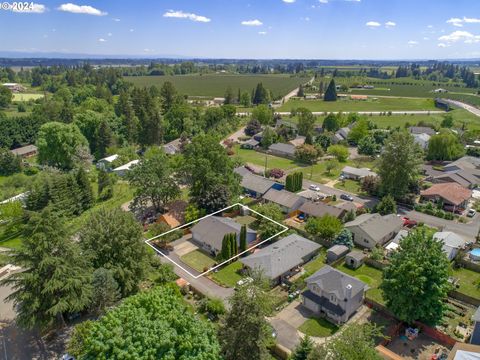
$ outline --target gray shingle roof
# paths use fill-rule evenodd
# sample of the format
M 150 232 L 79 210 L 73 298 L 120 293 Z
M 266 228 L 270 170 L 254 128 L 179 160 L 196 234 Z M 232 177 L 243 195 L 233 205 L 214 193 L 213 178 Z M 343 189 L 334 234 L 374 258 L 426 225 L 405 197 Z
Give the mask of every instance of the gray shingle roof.
M 401 228 L 402 224 L 402 219 L 394 214 L 383 216 L 377 213 L 373 214 L 367 213 L 359 216 L 354 220 L 350 222 L 345 223 L 345 227 L 348 228 L 358 226 L 374 240 L 378 242 L 386 235 L 392 232 L 397 231 Z
M 354 250 L 350 252 L 345 256 L 348 258 L 352 258 L 358 261 L 360 261 L 366 258 L 366 253 L 365 255 L 362 251 Z
M 181 139 L 179 138 L 176 139 L 168 143 L 163 145 L 163 150 L 164 148 L 165 153 L 172 155 L 175 154 L 180 151 L 180 149 Z
M 348 252 L 349 250 L 350 249 L 346 246 L 344 245 L 340 245 L 336 244 L 338 245 L 334 245 L 327 250 L 327 253 L 333 253 L 338 256 L 340 256 Z
M 276 143 L 271 145 L 270 144 L 269 150 L 279 152 L 279 153 L 283 153 L 289 155 L 294 155 L 295 153 L 295 146 L 294 146 L 290 144 L 280 143 Z
M 14 155 L 21 156 L 32 152 L 36 152 L 38 149 L 35 145 L 28 145 L 26 146 L 11 150 L 11 151 Z
M 433 129 L 429 127 L 423 127 L 413 126 L 408 128 L 409 132 L 413 134 L 420 134 L 424 133 L 430 135 L 435 135 L 436 133 L 437 132 Z
M 331 215 L 338 218 L 342 216 L 345 210 L 331 205 L 326 204 L 322 202 L 317 202 L 307 201 L 299 207 L 299 211 L 311 216 L 317 217 L 321 217 L 327 214 Z
M 300 196 L 294 193 L 284 190 L 278 190 L 271 188 L 263 197 L 265 200 L 273 202 L 285 207 L 293 209 L 293 208 L 301 206 L 306 200 Z
M 369 169 L 367 168 L 357 168 L 349 166 L 345 166 L 342 170 L 342 173 L 350 174 L 361 177 L 372 176 L 376 176 L 377 174 Z
M 464 156 L 451 163 L 444 166 L 445 171 L 446 170 L 447 172 L 449 168 L 456 167 L 464 170 L 467 169 L 475 169 L 480 168 L 480 159 L 475 157 L 469 156 Z
M 321 246 L 314 242 L 298 235 L 293 234 L 283 238 L 247 257 L 240 259 L 240 262 L 252 269 L 260 268 L 269 279 L 275 279 L 291 269 L 304 263 L 304 258 L 319 249 Z
M 273 181 L 251 173 L 249 173 L 244 175 L 241 182 L 241 186 L 246 189 L 260 194 L 264 194 L 276 183 Z
M 334 268 L 328 265 L 326 265 L 311 276 L 306 279 L 307 284 L 315 284 L 327 293 L 334 293 L 338 299 L 346 299 L 347 284 L 351 286 L 351 297 L 353 297 L 365 289 L 366 285 L 365 283 Z

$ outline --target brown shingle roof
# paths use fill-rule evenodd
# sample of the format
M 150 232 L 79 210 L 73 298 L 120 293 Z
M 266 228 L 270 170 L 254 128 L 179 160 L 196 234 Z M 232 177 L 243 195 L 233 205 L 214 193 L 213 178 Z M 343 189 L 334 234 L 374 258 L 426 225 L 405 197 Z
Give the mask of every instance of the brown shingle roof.
M 450 203 L 454 205 L 459 205 L 470 198 L 472 194 L 471 190 L 465 188 L 456 183 L 443 183 L 439 184 L 435 184 L 427 190 L 421 191 L 421 196 L 437 196 L 442 198 L 446 200 Z

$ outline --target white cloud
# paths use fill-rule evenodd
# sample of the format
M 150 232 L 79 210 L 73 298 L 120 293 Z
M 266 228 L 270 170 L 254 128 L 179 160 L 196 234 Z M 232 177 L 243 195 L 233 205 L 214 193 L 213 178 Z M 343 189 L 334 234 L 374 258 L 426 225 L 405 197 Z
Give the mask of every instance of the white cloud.
M 196 22 L 202 22 L 207 23 L 211 21 L 212 20 L 204 16 L 199 15 L 192 13 L 186 13 L 182 11 L 180 11 L 168 10 L 167 12 L 163 14 L 163 17 L 171 18 L 175 18 L 186 19 Z
M 385 24 L 385 25 L 387 28 L 391 28 L 396 26 L 396 23 L 392 21 L 387 21 Z
M 448 35 L 444 35 L 438 38 L 439 41 L 446 43 L 453 43 L 457 42 L 462 41 L 466 43 L 475 43 L 480 42 L 480 35 L 475 35 L 471 33 L 470 32 L 457 30 Z
M 99 42 L 106 42 L 107 40 L 103 38 L 99 38 L 98 41 Z
M 113 35 L 110 31 L 107 35 L 107 36 L 111 37 Z
M 129 29 L 130 32 L 134 32 L 134 29 Z
M 445 48 L 449 46 L 450 45 L 448 45 L 444 43 L 439 43 L 437 46 L 441 48 Z
M 259 31 L 258 34 L 261 35 L 265 35 L 268 33 L 265 31 Z
M 370 21 L 365 24 L 365 25 L 372 28 L 379 27 L 382 25 L 378 22 L 374 21 Z
M 430 40 L 428 37 L 423 37 L 423 40 L 427 41 Z
M 361 2 L 361 0 L 344 0 L 347 2 Z
M 118 18 L 113 18 L 113 21 L 118 22 L 122 21 Z
M 260 26 L 264 24 L 260 21 L 261 20 L 256 19 L 252 20 L 246 20 L 241 22 L 241 25 L 248 26 Z
M 433 25 L 428 25 L 427 28 L 432 29 L 433 27 Z
M 295 3 L 296 0 L 283 0 L 284 3 Z
M 88 5 L 78 5 L 71 3 L 61 4 L 57 9 L 57 10 L 67 12 L 79 14 L 85 14 L 98 16 L 102 16 L 107 15 L 107 13 Z
M 463 17 L 463 21 L 466 23 L 480 23 L 480 18 L 471 18 Z
M 28 3 L 25 7 L 21 9 L 10 6 L 10 10 L 17 13 L 44 13 L 47 9 L 45 5 L 36 3 Z M 25 3 L 20 3 L 23 4 Z
M 463 20 L 459 18 L 450 18 L 450 19 L 446 21 L 448 23 L 453 25 L 454 26 L 459 27 L 463 27 Z
M 319 2 L 323 4 L 326 4 L 330 1 L 326 0 L 319 0 Z
M 418 41 L 410 40 L 407 44 L 411 46 L 416 45 L 418 45 Z

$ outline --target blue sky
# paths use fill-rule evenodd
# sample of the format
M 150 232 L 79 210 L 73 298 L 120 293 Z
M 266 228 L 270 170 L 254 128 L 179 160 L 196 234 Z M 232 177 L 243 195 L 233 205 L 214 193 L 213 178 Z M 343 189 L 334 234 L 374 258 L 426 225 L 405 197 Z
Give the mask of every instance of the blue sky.
M 55 52 L 78 54 L 149 56 L 177 56 L 219 58 L 305 58 L 328 59 L 421 59 L 480 58 L 480 0 L 181 0 L 133 1 L 113 0 L 78 2 L 46 1 L 35 2 L 32 10 L 21 12 L 11 10 L 0 10 L 0 51 Z

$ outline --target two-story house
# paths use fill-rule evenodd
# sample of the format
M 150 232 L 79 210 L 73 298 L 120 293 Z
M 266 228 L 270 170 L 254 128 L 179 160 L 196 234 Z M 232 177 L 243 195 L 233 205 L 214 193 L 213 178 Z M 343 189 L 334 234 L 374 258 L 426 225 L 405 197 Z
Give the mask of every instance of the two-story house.
M 307 290 L 302 293 L 302 304 L 317 315 L 326 317 L 335 323 L 339 324 L 347 322 L 349 318 L 353 315 L 362 304 L 364 299 L 364 294 L 367 288 L 366 284 L 359 280 L 327 265 L 320 269 L 306 280 L 307 286 Z

